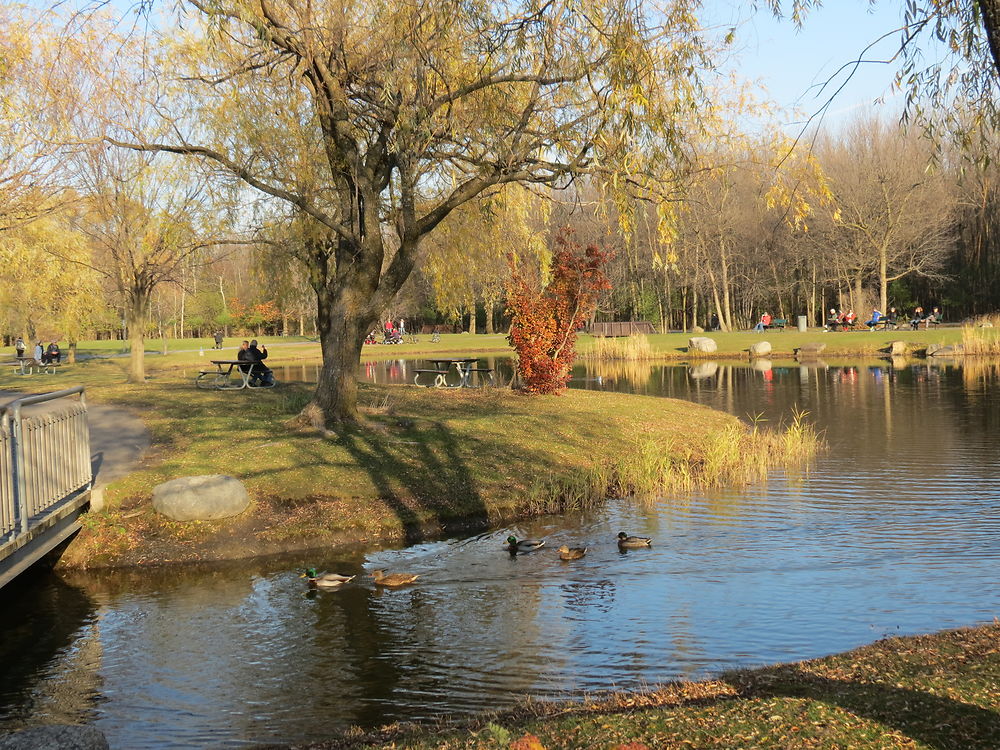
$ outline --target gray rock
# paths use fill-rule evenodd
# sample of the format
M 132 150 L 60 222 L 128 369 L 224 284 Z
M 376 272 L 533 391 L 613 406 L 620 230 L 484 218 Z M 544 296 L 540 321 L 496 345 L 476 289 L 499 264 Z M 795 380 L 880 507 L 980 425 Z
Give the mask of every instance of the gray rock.
M 713 361 L 708 361 L 689 367 L 688 374 L 691 379 L 703 379 L 712 377 L 717 374 L 719 367 L 718 363 Z
M 717 351 L 717 344 L 713 339 L 706 337 L 693 337 L 689 339 L 688 348 L 689 352 L 694 351 L 706 353 L 712 353 Z
M 796 356 L 800 358 L 815 358 L 826 348 L 826 344 L 822 343 L 807 343 L 796 349 Z
M 702 333 L 706 330 L 705 329 L 699 325 L 695 325 L 690 329 L 694 333 Z
M 934 344 L 927 346 L 927 357 L 943 357 L 954 356 L 963 354 L 962 348 L 960 345 L 952 346 L 945 346 Z
M 242 512 L 249 506 L 249 496 L 241 481 L 225 475 L 206 475 L 180 478 L 163 483 L 153 489 L 153 507 L 160 513 L 176 521 L 203 520 L 212 520 L 230 517 Z
M 96 728 L 88 726 L 52 725 L 32 728 L 0 736 L 0 750 L 109 750 L 109 744 L 104 734 Z
M 896 340 L 888 343 L 888 354 L 893 357 L 898 356 L 906 355 L 906 344 L 904 341 Z
M 759 341 L 751 345 L 749 351 L 751 357 L 763 357 L 771 353 L 772 347 L 770 343 L 766 341 Z

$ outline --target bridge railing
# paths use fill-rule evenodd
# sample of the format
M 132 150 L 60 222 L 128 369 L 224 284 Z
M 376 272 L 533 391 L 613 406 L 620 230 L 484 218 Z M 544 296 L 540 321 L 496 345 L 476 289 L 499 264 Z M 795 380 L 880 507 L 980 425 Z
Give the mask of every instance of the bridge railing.
M 83 386 L 78 386 L 61 391 L 25 397 L 7 404 L 0 415 L 0 544 L 26 533 L 30 525 L 41 521 L 67 500 L 91 488 L 92 475 L 86 405 Z M 62 402 L 23 413 L 23 407 L 53 402 L 60 398 Z M 79 401 L 65 398 L 79 393 Z

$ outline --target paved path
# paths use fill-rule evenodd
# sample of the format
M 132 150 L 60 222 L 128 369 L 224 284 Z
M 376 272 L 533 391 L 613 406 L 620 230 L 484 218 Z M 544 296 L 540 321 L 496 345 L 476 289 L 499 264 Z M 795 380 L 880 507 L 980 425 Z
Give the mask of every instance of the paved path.
M 99 404 L 88 403 L 88 422 L 90 430 L 91 459 L 96 488 L 103 488 L 111 481 L 129 473 L 137 467 L 144 453 L 150 447 L 150 435 L 140 420 L 127 410 Z M 25 394 L 13 391 L 0 390 L 0 407 Z M 28 408 L 43 409 L 43 405 Z

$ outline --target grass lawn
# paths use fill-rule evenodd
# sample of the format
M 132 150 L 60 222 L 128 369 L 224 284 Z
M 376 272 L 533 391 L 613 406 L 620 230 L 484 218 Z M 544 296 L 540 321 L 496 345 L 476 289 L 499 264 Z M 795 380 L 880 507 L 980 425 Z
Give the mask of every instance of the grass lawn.
M 1000 742 L 1000 624 L 975 628 L 915 637 L 891 638 L 850 652 L 811 661 L 727 674 L 708 682 L 671 684 L 647 693 L 630 693 L 566 704 L 531 703 L 516 712 L 484 718 L 463 727 L 392 727 L 368 735 L 358 732 L 303 748 L 408 748 L 412 750 L 566 750 L 584 748 L 596 750 L 754 749 L 893 750 L 997 750 Z

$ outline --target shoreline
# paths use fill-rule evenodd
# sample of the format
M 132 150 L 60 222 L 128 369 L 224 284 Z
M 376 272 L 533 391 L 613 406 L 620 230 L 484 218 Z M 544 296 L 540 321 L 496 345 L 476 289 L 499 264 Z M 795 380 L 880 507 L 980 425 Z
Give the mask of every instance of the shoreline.
M 849 746 L 861 750 L 921 747 L 949 747 L 967 750 L 992 750 L 1000 745 L 1000 683 L 994 677 L 1000 666 L 1000 622 L 987 623 L 923 635 L 890 636 L 845 652 L 809 660 L 731 671 L 699 682 L 672 682 L 643 691 L 584 695 L 567 702 L 526 701 L 521 707 L 468 719 L 419 724 L 396 724 L 373 730 L 351 729 L 320 742 L 256 745 L 257 750 L 346 750 L 391 748 L 414 750 L 485 750 L 500 747 L 534 750 L 591 747 L 625 750 L 666 750 L 674 748 L 840 748 Z

